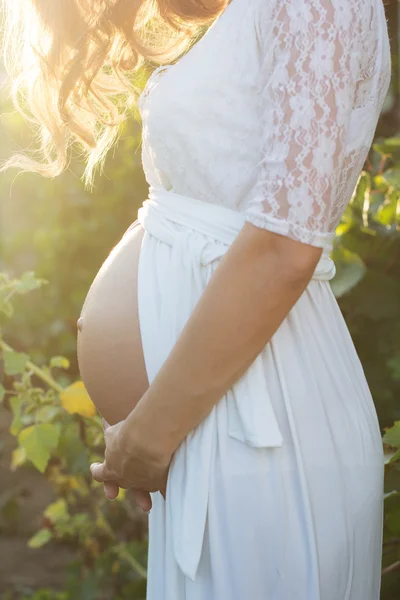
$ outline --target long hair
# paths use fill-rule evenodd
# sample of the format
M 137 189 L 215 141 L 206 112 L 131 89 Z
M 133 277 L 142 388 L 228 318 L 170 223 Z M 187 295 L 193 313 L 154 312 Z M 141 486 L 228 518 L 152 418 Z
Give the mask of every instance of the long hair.
M 219 16 L 229 2 L 225 0 L 1 0 L 4 11 L 4 33 L 3 38 L 5 67 L 12 83 L 11 96 L 15 106 L 34 127 L 38 141 L 37 154 L 16 153 L 3 165 L 2 170 L 13 166 L 25 171 L 34 171 L 50 178 L 59 174 L 68 166 L 71 146 L 77 142 L 84 154 L 86 161 L 84 179 L 87 186 L 92 185 L 95 168 L 103 165 L 106 154 L 117 138 L 121 123 L 126 117 L 128 110 L 137 100 L 140 90 L 134 82 L 141 67 L 148 60 L 159 65 L 171 63 L 189 48 L 203 28 Z

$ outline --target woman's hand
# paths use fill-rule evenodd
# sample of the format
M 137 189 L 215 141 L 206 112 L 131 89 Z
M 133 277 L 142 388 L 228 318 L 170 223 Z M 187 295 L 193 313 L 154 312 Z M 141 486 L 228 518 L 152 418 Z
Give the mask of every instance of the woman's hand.
M 92 476 L 96 481 L 103 482 L 106 496 L 110 499 L 115 499 L 118 495 L 119 488 L 133 488 L 138 505 L 147 513 L 151 508 L 151 500 L 149 492 L 160 491 L 165 499 L 168 472 L 171 456 L 164 456 L 160 457 L 152 455 L 149 448 L 142 447 L 123 431 L 124 420 L 112 426 L 102 419 L 106 446 L 104 463 L 92 463 L 90 467 Z
M 149 492 L 134 489 L 133 491 L 135 496 L 136 504 L 145 512 L 149 512 L 152 507 L 152 501 Z M 119 492 L 119 488 L 118 484 L 114 481 L 108 481 L 104 483 L 104 490 L 105 494 L 108 499 L 113 500 L 118 496 Z M 104 432 L 111 426 L 102 416 L 102 424 Z M 93 464 L 99 464 L 98 462 Z

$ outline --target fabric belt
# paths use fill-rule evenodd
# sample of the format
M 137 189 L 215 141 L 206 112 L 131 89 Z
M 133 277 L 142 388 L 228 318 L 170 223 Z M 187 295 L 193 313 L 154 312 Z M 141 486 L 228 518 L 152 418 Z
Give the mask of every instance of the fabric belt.
M 150 187 L 148 199 L 144 201 L 138 212 L 138 220 L 147 233 L 171 247 L 170 260 L 171 292 L 164 293 L 161 302 L 165 320 L 162 328 L 155 333 L 157 344 L 149 342 L 148 347 L 143 343 L 147 371 L 150 384 L 178 338 L 185 322 L 188 318 L 207 283 L 203 267 L 223 256 L 245 223 L 245 215 L 241 212 L 162 189 Z M 182 571 L 194 582 L 200 558 L 207 514 L 210 471 L 215 450 L 215 406 L 206 419 L 190 433 L 175 452 L 170 466 L 167 489 L 166 510 L 171 523 L 175 558 Z M 283 445 L 283 439 L 273 408 L 264 371 L 263 359 L 261 352 L 244 374 L 226 393 L 229 435 L 239 441 L 255 448 L 279 447 Z M 335 265 L 329 256 L 330 248 L 325 248 L 313 275 L 315 280 L 331 280 L 335 274 Z M 146 297 L 142 315 L 146 315 L 146 323 L 150 328 L 157 319 L 156 303 Z

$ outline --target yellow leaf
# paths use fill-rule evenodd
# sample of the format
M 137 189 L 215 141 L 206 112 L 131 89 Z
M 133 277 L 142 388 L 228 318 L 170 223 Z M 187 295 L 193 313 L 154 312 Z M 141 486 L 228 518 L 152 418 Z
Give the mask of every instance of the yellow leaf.
M 352 226 L 351 223 L 342 223 L 338 225 L 336 229 L 336 235 L 339 236 L 340 236 L 346 233 L 351 227 Z
M 38 531 L 29 539 L 27 543 L 30 548 L 39 548 L 49 542 L 52 537 L 52 533 L 48 528 L 43 528 Z
M 47 506 L 47 507 L 43 514 L 51 521 L 54 523 L 56 523 L 61 520 L 68 516 L 68 509 L 66 501 L 64 498 L 58 498 L 56 501 Z
M 72 414 L 76 413 L 86 417 L 92 417 L 96 415 L 96 408 L 90 398 L 82 381 L 77 381 L 68 387 L 60 394 L 62 406 L 68 413 Z
M 68 482 L 71 490 L 78 490 L 80 489 L 82 484 L 80 480 L 78 480 L 78 478 L 74 476 L 70 476 L 69 478 L 68 476 Z
M 14 450 L 13 449 L 11 460 L 10 471 L 14 471 L 19 467 L 26 463 L 26 453 L 25 448 L 21 447 L 19 447 Z

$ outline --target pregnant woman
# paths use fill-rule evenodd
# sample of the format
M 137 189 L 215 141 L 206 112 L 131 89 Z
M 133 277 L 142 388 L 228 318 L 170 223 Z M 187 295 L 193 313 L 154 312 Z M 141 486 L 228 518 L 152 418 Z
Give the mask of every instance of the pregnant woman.
M 25 3 L 9 0 L 8 64 L 16 67 L 16 91 L 24 87 L 26 100 L 43 133 L 44 163 L 35 163 L 19 155 L 8 163 L 52 176 L 65 168 L 70 142 L 79 141 L 88 152 L 87 181 L 115 138 L 122 95 L 137 98 L 128 78 L 147 58 L 157 65 L 138 100 L 143 126 L 142 161 L 150 190 L 135 221 L 111 253 L 91 286 L 79 322 L 78 353 L 82 377 L 93 400 L 107 422 L 105 461 L 91 466 L 93 478 L 104 483 L 108 497 L 115 497 L 119 487 L 133 487 L 140 503 L 149 507 L 148 600 L 378 600 L 380 596 L 384 460 L 380 429 L 375 408 L 361 365 L 329 283 L 336 273 L 331 253 L 336 228 L 351 197 L 371 145 L 390 80 L 390 49 L 383 0 L 63 0 L 37 0 Z

